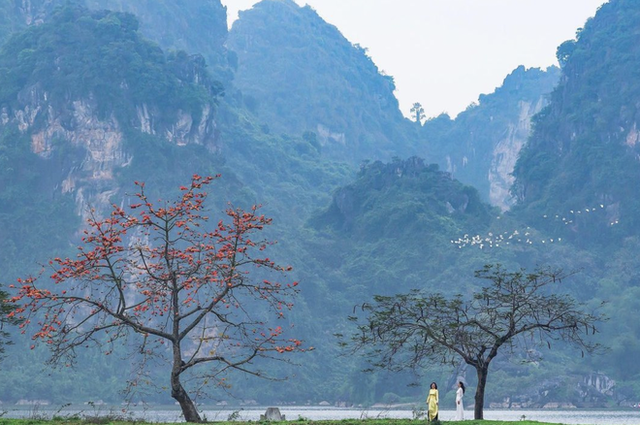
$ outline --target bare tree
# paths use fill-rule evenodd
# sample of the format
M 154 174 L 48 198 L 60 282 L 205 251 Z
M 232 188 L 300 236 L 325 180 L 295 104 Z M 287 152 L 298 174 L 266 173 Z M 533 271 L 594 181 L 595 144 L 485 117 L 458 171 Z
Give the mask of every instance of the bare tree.
M 441 294 L 425 294 L 418 291 L 392 296 L 375 296 L 373 304 L 363 304 L 362 309 L 366 317 L 362 319 L 355 316 L 349 318 L 358 324 L 358 329 L 349 342 L 343 343 L 355 350 L 363 349 L 374 366 L 396 370 L 422 367 L 426 361 L 449 363 L 456 363 L 461 359 L 476 370 L 478 380 L 475 397 L 474 419 L 483 419 L 484 398 L 489 366 L 503 345 L 515 349 L 526 340 L 550 345 L 553 340 L 567 341 L 589 352 L 599 349 L 599 344 L 589 342 L 587 337 L 596 332 L 596 324 L 605 318 L 597 312 L 590 313 L 570 295 L 551 292 L 566 276 L 561 270 L 539 269 L 532 273 L 526 273 L 523 269 L 513 272 L 506 271 L 499 265 L 488 265 L 475 273 L 476 277 L 491 281 L 469 299 L 459 295 L 448 299 Z

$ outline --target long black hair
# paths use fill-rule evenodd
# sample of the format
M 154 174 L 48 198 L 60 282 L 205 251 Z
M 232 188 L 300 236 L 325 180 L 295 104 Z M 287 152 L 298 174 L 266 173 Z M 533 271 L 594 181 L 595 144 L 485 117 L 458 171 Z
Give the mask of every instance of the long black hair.
M 430 388 L 434 387 L 435 386 L 434 390 L 435 389 L 438 389 L 437 384 L 435 381 L 431 383 L 429 387 Z
M 466 389 L 464 383 L 461 381 L 459 381 L 459 384 L 463 391 L 463 395 L 465 393 Z

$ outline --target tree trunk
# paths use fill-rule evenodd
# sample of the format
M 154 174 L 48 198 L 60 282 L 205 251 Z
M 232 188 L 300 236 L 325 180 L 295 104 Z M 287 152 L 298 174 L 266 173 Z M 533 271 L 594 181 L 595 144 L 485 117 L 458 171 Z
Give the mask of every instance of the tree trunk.
M 488 371 L 488 365 L 483 367 L 476 367 L 477 377 L 478 381 L 475 395 L 474 416 L 474 420 L 483 420 L 484 399 L 484 395 L 487 377 Z
M 194 403 L 185 390 L 180 381 L 180 374 L 183 372 L 182 367 L 183 363 L 181 353 L 181 348 L 179 343 L 173 343 L 173 366 L 171 372 L 171 395 L 179 404 L 186 422 L 191 422 L 200 423 L 202 420 L 198 412 Z
M 179 377 L 179 373 L 175 373 L 175 366 L 171 376 L 171 389 L 172 387 L 171 395 L 179 404 L 186 422 L 191 422 L 200 423 L 202 420 L 197 410 L 195 405 L 181 384 Z

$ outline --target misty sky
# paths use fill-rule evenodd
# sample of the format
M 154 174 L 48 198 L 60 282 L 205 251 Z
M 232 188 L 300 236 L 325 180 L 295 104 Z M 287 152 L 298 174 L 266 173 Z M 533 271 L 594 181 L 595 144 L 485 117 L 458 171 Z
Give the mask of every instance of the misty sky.
M 492 92 L 514 68 L 520 65 L 545 68 L 557 62 L 555 58 L 556 47 L 562 42 L 575 36 L 576 29 L 582 27 L 586 19 L 593 16 L 604 0 L 295 0 L 300 5 L 310 4 L 324 20 L 336 26 L 349 41 L 369 49 L 369 54 L 381 70 L 394 77 L 401 110 L 406 116 L 414 102 L 421 102 L 428 117 L 447 112 L 453 116 L 477 100 L 479 94 Z M 221 0 L 227 7 L 230 23 L 236 19 L 238 11 L 250 8 L 257 0 Z

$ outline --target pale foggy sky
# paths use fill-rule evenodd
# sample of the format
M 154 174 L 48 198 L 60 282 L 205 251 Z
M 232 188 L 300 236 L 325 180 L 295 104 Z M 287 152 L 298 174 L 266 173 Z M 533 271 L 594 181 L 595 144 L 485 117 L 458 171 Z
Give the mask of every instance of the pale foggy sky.
M 478 99 L 479 94 L 493 92 L 502 82 L 505 76 L 519 65 L 544 68 L 557 64 L 555 53 L 557 46 L 564 41 L 575 37 L 576 32 L 606 0 L 294 0 L 301 6 L 308 4 L 327 22 L 336 26 L 350 42 L 368 48 L 369 54 L 380 70 L 394 77 L 401 111 L 407 116 L 414 101 L 422 104 L 428 118 L 446 112 L 454 116 Z M 221 0 L 227 8 L 230 26 L 237 17 L 238 11 L 251 8 L 257 0 Z

